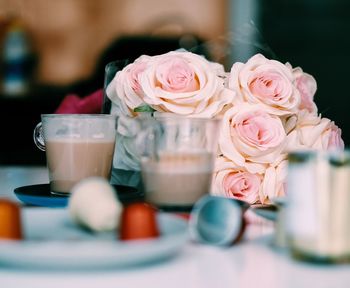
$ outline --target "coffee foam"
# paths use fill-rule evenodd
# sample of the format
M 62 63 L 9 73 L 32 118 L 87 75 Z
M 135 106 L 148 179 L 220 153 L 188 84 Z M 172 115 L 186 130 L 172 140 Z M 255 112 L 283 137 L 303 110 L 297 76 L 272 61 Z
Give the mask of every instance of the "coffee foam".
M 106 139 L 103 134 L 103 136 L 99 135 L 95 136 L 94 135 L 89 137 L 83 137 L 80 135 L 71 135 L 66 137 L 62 137 L 61 135 L 57 137 L 50 137 L 50 139 L 47 139 L 46 142 L 51 143 L 53 142 L 58 143 L 113 143 L 114 141 L 114 139 Z
M 189 174 L 206 173 L 212 171 L 213 167 L 213 160 L 214 156 L 210 153 L 205 151 L 177 152 L 173 152 L 163 151 L 159 153 L 157 158 L 141 158 L 142 169 L 148 172 L 151 172 L 163 174 L 169 174 L 173 173 L 176 174 L 181 173 L 181 174 L 185 173 Z

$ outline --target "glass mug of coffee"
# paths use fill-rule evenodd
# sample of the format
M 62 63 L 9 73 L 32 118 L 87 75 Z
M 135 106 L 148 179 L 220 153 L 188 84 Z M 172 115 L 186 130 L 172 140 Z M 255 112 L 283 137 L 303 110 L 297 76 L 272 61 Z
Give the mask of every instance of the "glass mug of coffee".
M 210 192 L 211 181 L 216 154 L 220 120 L 214 119 L 207 119 L 191 118 L 160 113 L 154 117 L 140 117 L 139 120 L 140 129 L 136 141 L 140 156 L 142 180 L 145 196 L 145 200 L 149 203 L 166 210 L 177 211 L 189 211 L 197 200 Z
M 103 177 L 109 180 L 110 176 L 115 146 L 116 130 L 116 126 L 117 120 L 115 116 L 103 114 L 42 114 L 41 121 L 35 128 L 34 133 L 34 141 L 38 148 L 46 152 L 47 163 L 49 175 L 51 193 L 61 195 L 65 195 L 69 194 L 72 188 L 76 183 L 85 178 L 95 176 Z

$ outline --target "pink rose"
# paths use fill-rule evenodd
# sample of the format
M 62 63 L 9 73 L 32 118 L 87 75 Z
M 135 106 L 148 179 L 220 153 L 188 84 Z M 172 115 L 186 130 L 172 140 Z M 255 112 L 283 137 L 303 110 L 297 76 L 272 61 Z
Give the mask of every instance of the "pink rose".
M 265 169 L 266 164 L 274 163 L 279 158 L 285 143 L 286 135 L 282 122 L 278 116 L 268 114 L 265 110 L 263 106 L 256 104 L 241 103 L 233 107 L 226 112 L 222 121 L 222 129 L 219 141 L 219 147 L 224 156 L 230 159 L 239 166 L 244 167 L 250 172 L 255 173 L 262 173 Z
M 317 133 L 319 133 L 318 137 L 316 138 L 314 144 L 313 142 L 312 148 L 325 150 L 336 149 L 344 149 L 344 143 L 341 137 L 341 129 L 336 126 L 334 122 L 326 118 L 321 118 L 321 119 L 320 123 L 316 126 L 314 128 L 311 135 L 309 136 L 312 137 L 317 136 Z M 304 135 L 304 140 L 306 137 L 306 135 Z
M 309 112 L 312 113 L 316 114 L 317 112 L 317 107 L 314 101 L 314 96 L 316 92 L 317 88 L 317 84 L 316 81 L 313 76 L 307 73 L 303 72 L 303 70 L 299 67 L 297 67 L 293 69 L 291 65 L 288 63 L 286 63 L 286 66 L 290 68 L 295 78 L 296 88 L 297 88 L 299 92 L 301 97 L 301 101 L 299 107 L 300 110 L 305 109 Z
M 234 93 L 224 87 L 224 79 L 218 76 L 219 70 L 217 65 L 214 65 L 203 57 L 189 52 L 170 52 L 162 55 L 156 56 L 147 68 L 142 74 L 140 84 L 144 93 L 144 101 L 153 108 L 160 112 L 169 112 L 182 115 L 204 117 L 210 118 L 219 114 L 227 104 L 231 103 L 234 96 Z
M 288 136 L 288 144 L 285 150 L 290 151 L 304 149 L 331 150 L 329 149 L 344 149 L 344 143 L 341 137 L 341 129 L 333 123 L 334 122 L 326 118 L 322 118 L 306 111 L 301 111 L 298 115 L 298 121 L 295 128 Z
M 242 168 L 235 166 L 230 160 L 223 157 L 219 157 L 216 162 L 216 166 L 214 175 L 213 184 L 212 190 L 214 194 L 231 198 L 237 199 L 253 204 L 259 201 L 260 188 L 262 179 L 260 175 L 251 173 Z
M 264 105 L 269 113 L 280 115 L 288 115 L 296 112 L 300 102 L 300 95 L 294 84 L 294 76 L 287 66 L 277 61 L 266 59 L 262 54 L 257 54 L 248 60 L 246 64 L 238 62 L 232 66 L 229 81 L 229 88 L 236 91 L 241 101 L 246 101 L 250 103 L 259 103 Z
M 241 200 L 252 204 L 257 203 L 266 204 L 270 204 L 273 198 L 285 196 L 287 172 L 287 160 L 285 159 L 278 163 L 278 165 L 268 167 L 263 174 L 251 173 L 241 167 L 237 166 L 231 161 L 224 157 L 218 157 L 216 161 L 215 170 L 212 183 L 212 192 L 213 194 Z
M 143 72 L 152 58 L 148 56 L 143 55 L 137 59 L 132 63 L 128 65 L 122 70 L 117 72 L 115 77 L 109 86 L 107 90 L 107 94 L 113 103 L 117 105 L 123 114 L 130 116 L 136 116 L 137 114 L 134 109 L 144 104 L 144 93 L 140 84 L 140 79 Z
M 342 132 L 340 128 L 336 125 L 335 125 L 333 121 L 332 121 L 329 128 L 327 138 L 328 145 L 327 149 L 329 150 L 334 149 L 344 149 L 345 147 L 343 139 L 341 137 Z
M 179 57 L 175 57 L 172 59 L 168 59 L 160 64 L 155 72 L 156 77 L 159 82 L 159 87 L 166 91 L 171 92 L 177 93 L 186 92 L 191 92 L 195 91 L 199 89 L 199 83 L 196 77 L 195 72 L 185 60 Z
M 300 109 L 306 109 L 311 113 L 317 113 L 317 107 L 313 100 L 314 95 L 317 89 L 316 82 L 312 76 L 308 74 L 304 73 L 305 74 L 301 76 L 296 79 L 296 84 L 301 96 L 301 102 L 299 106 Z

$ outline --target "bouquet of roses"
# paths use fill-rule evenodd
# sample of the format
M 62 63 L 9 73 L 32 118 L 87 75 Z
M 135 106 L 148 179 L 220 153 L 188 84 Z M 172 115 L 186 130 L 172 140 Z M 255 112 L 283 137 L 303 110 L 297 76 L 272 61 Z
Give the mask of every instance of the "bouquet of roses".
M 138 131 L 131 119 L 143 112 L 170 113 L 192 117 L 222 118 L 221 133 L 212 184 L 212 194 L 235 198 L 251 203 L 268 203 L 270 199 L 285 195 L 287 156 L 289 151 L 300 149 L 318 149 L 325 150 L 344 147 L 340 129 L 331 121 L 318 115 L 317 107 L 313 100 L 317 87 L 315 79 L 299 67 L 293 68 L 291 64 L 268 59 L 260 54 L 253 56 L 245 63 L 234 63 L 230 72 L 226 72 L 221 64 L 209 61 L 202 56 L 185 51 L 175 51 L 155 56 L 142 56 L 117 73 L 107 90 L 107 94 L 113 103 L 111 113 L 119 115 L 117 151 L 114 167 L 124 169 L 138 169 L 135 152 L 130 144 Z

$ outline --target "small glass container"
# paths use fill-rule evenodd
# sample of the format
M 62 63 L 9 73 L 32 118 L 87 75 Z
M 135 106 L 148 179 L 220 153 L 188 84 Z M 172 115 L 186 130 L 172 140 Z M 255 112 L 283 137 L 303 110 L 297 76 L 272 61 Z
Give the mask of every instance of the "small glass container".
M 164 113 L 166 115 L 158 115 L 154 117 L 145 116 L 137 118 L 140 127 L 136 138 L 137 150 L 140 156 L 142 181 L 144 185 L 145 201 L 159 208 L 168 211 L 190 211 L 194 204 L 203 196 L 209 194 L 217 149 L 217 142 L 221 120 L 217 119 L 192 118 Z
M 292 254 L 295 258 L 315 262 L 325 262 L 330 263 L 337 262 L 349 262 L 350 258 L 350 227 L 348 223 L 350 216 L 350 155 L 349 151 L 332 151 L 328 152 L 312 151 L 289 153 L 288 179 L 287 184 L 288 204 L 286 208 L 287 231 L 288 243 Z

